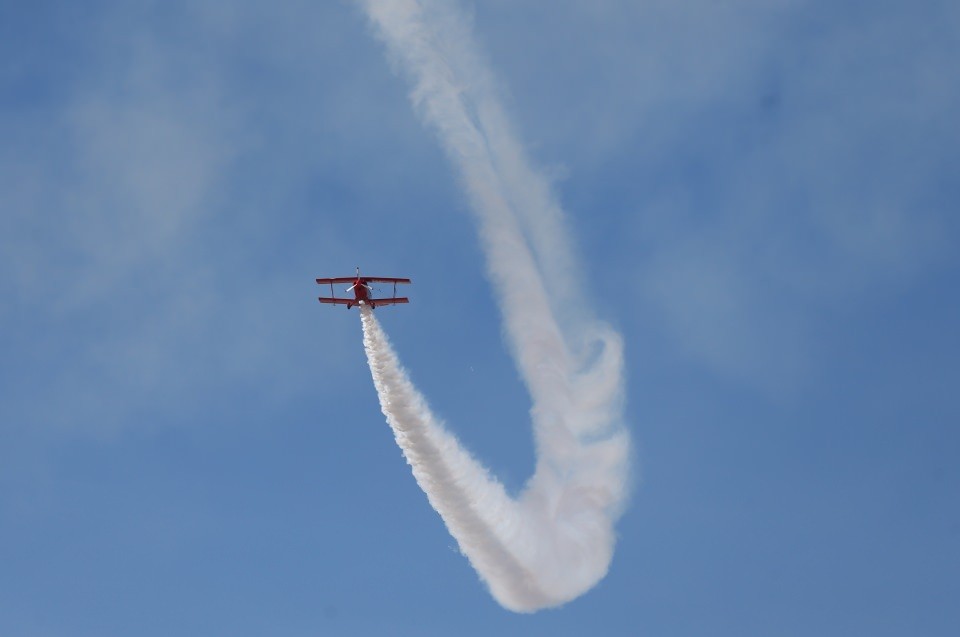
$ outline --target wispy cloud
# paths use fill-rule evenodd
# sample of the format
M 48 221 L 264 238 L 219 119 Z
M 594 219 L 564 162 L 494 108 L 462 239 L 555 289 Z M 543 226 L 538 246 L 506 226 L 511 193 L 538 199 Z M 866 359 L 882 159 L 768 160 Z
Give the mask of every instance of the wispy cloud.
M 958 229 L 951 207 L 957 191 L 951 176 L 956 160 L 960 128 L 950 114 L 960 107 L 960 88 L 948 79 L 960 53 L 949 25 L 957 25 L 958 11 L 951 3 L 932 3 L 922 12 L 900 5 L 827 5 L 807 2 L 760 3 L 746 1 L 724 4 L 612 3 L 608 13 L 568 7 L 605 38 L 588 40 L 576 54 L 595 63 L 597 74 L 583 78 L 555 118 L 581 112 L 582 132 L 568 133 L 545 121 L 541 135 L 558 130 L 556 142 L 596 149 L 575 163 L 585 204 L 607 206 L 619 223 L 606 225 L 616 246 L 609 251 L 610 267 L 637 285 L 626 308 L 634 314 L 634 325 L 657 330 L 691 361 L 739 383 L 788 394 L 826 354 L 816 350 L 816 332 L 842 308 L 899 292 L 907 282 L 941 264 Z M 544 57 L 563 47 L 542 47 L 526 65 L 551 70 Z M 561 37 L 574 37 L 578 28 L 560 20 Z M 566 60 L 560 76 L 568 79 L 572 62 Z
M 10 302 L 0 305 L 0 323 L 9 379 L 5 385 L 4 424 L 28 427 L 53 423 L 96 433 L 117 429 L 146 408 L 189 404 L 218 384 L 223 389 L 261 379 L 265 393 L 285 394 L 307 389 L 306 375 L 291 372 L 281 379 L 262 373 L 264 368 L 287 370 L 306 363 L 297 335 L 307 331 L 305 312 L 290 311 L 310 296 L 308 274 L 297 280 L 281 274 L 274 237 L 264 231 L 281 206 L 309 186 L 310 166 L 295 159 L 284 171 L 262 172 L 255 186 L 249 176 L 252 164 L 276 165 L 278 156 L 305 154 L 314 144 L 264 140 L 263 119 L 291 114 L 260 111 L 259 90 L 237 53 L 241 49 L 268 66 L 278 60 L 262 48 L 268 43 L 243 40 L 259 33 L 268 40 L 290 15 L 257 22 L 255 11 L 223 12 L 209 3 L 189 9 L 174 4 L 166 8 L 175 19 L 161 19 L 143 6 L 100 7 L 88 31 L 70 33 L 76 59 L 63 70 L 32 78 L 43 90 L 22 93 L 37 103 L 6 104 L 0 128 L 7 143 L 0 150 L 0 189 L 5 205 L 0 221 L 0 291 Z M 280 251 L 284 259 L 298 259 L 303 273 L 316 267 L 306 252 Z M 316 248 L 335 252 L 335 228 L 316 238 Z M 325 223 L 314 214 L 312 225 L 301 224 L 300 237 Z M 323 107 L 303 108 L 302 119 L 309 121 Z M 293 224 L 301 211 L 283 209 Z M 282 107 L 303 101 L 284 97 Z M 15 71 L 8 81 L 23 83 Z

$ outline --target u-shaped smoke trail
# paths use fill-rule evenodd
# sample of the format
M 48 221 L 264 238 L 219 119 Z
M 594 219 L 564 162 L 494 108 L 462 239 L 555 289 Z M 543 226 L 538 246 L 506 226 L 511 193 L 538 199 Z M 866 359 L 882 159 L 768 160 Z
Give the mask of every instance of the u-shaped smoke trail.
M 486 67 L 475 52 L 465 21 L 450 0 L 358 0 L 397 61 L 414 83 L 412 99 L 426 121 L 437 133 L 449 157 L 457 166 L 479 224 L 488 270 L 500 300 L 508 341 L 533 401 L 532 415 L 537 453 L 537 468 L 518 500 L 514 500 L 432 415 L 424 400 L 407 378 L 369 308 L 362 308 L 365 347 L 382 408 L 417 480 L 470 561 L 501 605 L 516 611 L 529 611 L 566 602 L 592 587 L 608 570 L 615 540 L 614 525 L 625 501 L 630 448 L 629 436 L 621 421 L 622 347 L 617 334 L 588 315 L 578 294 L 577 270 L 558 206 L 544 177 L 531 168 L 502 111 Z

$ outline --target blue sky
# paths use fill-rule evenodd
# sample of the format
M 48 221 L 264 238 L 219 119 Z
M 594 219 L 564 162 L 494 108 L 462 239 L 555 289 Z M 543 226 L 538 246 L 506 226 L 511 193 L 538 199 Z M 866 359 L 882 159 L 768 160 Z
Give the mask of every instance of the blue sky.
M 452 430 L 515 492 L 534 468 L 527 399 L 509 355 L 465 196 L 433 133 L 420 123 L 396 74 L 359 10 L 349 2 L 264 7 L 256 3 L 6 3 L 0 12 L 0 367 L 0 632 L 16 635 L 320 634 L 749 635 L 949 635 L 955 630 L 960 579 L 960 432 L 958 204 L 960 12 L 948 2 L 595 2 L 491 0 L 468 5 L 475 32 L 527 151 L 553 180 L 590 281 L 584 301 L 623 332 L 628 357 L 627 414 L 636 445 L 635 494 L 621 522 L 611 573 L 595 589 L 560 609 L 522 617 L 503 610 L 489 596 L 413 480 L 383 420 L 363 357 L 358 314 L 319 306 L 313 277 L 365 272 L 413 278 L 411 305 L 378 313 L 413 378 Z

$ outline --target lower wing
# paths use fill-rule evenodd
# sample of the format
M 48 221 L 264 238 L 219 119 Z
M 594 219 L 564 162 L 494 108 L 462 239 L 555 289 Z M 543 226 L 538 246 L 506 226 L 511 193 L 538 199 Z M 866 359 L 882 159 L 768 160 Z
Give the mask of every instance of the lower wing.
M 368 301 L 372 306 L 377 307 L 382 305 L 403 304 L 409 303 L 409 299 L 406 297 L 392 297 L 394 298 L 371 299 Z

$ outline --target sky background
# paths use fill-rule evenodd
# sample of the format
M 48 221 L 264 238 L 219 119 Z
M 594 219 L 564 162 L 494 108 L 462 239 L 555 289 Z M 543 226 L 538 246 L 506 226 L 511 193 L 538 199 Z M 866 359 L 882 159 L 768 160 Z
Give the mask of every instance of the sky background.
M 318 305 L 314 277 L 352 274 L 412 277 L 411 305 L 377 312 L 414 381 L 449 427 L 515 493 L 534 469 L 528 401 L 508 352 L 467 203 L 433 133 L 423 127 L 361 11 L 350 2 L 198 2 L 0 2 L 0 633 L 7 635 L 746 635 L 953 635 L 960 624 L 960 293 L 960 80 L 960 8 L 953 2 L 528 0 L 488 0 L 466 4 L 510 115 L 534 162 L 552 177 L 590 283 L 583 300 L 624 333 L 628 370 L 626 415 L 636 443 L 634 489 L 609 575 L 593 591 L 557 610 L 517 616 L 496 606 L 414 481 L 382 416 L 364 358 L 358 314 Z

